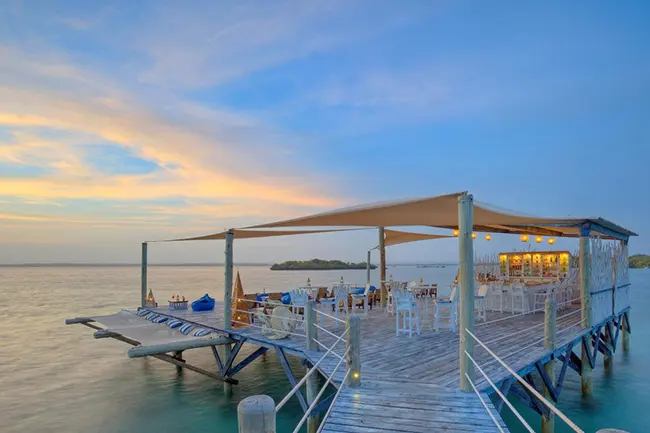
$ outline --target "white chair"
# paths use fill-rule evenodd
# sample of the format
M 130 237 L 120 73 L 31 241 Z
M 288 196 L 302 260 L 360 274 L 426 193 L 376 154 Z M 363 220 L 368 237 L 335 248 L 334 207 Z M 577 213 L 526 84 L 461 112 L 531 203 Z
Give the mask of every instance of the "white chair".
M 415 329 L 417 334 L 420 335 L 420 328 L 419 311 L 414 293 L 401 290 L 396 290 L 394 294 L 393 301 L 395 305 L 396 329 L 396 336 L 399 336 L 400 332 L 405 334 L 408 332 L 409 337 L 412 337 L 414 323 L 415 321 Z M 402 327 L 400 327 L 400 315 L 402 319 Z
M 302 289 L 295 289 L 290 291 L 291 301 L 291 310 L 293 314 L 299 317 L 304 317 L 304 309 L 309 299 L 309 291 Z M 302 314 L 299 314 L 300 309 L 302 309 Z
M 497 311 L 501 313 L 503 312 L 503 299 L 504 301 L 503 292 L 503 285 L 499 282 L 493 282 L 488 293 L 488 304 L 491 311 Z
M 434 300 L 434 313 L 435 317 L 434 322 L 434 326 L 437 333 L 440 327 L 452 329 L 451 330 L 456 333 L 456 318 L 457 314 L 456 307 L 456 297 L 457 287 L 453 286 L 449 299 L 438 299 Z M 443 307 L 449 308 L 449 316 L 443 316 Z M 441 324 L 441 319 L 445 318 L 449 318 L 449 324 Z
M 511 286 L 511 313 L 526 313 L 530 310 L 529 305 L 528 298 L 523 284 L 519 283 L 513 283 Z
M 395 291 L 404 289 L 407 283 L 403 283 L 398 281 L 392 281 L 385 284 L 388 292 L 388 297 L 385 312 L 391 315 L 395 313 L 393 294 Z
M 365 288 L 363 293 L 357 294 L 352 293 L 350 295 L 352 299 L 352 304 L 354 308 L 358 301 L 363 301 L 364 317 L 368 315 L 369 304 L 370 284 L 368 283 Z
M 487 284 L 482 284 L 479 288 L 478 293 L 475 297 L 475 310 L 478 315 L 478 320 L 486 321 L 487 317 L 487 298 L 489 287 Z
M 337 286 L 334 286 L 333 289 L 334 296 L 330 298 L 321 298 L 319 304 L 322 305 L 331 305 L 334 312 L 336 318 L 339 319 L 339 312 L 341 308 L 341 303 L 343 303 L 343 307 L 345 314 L 347 314 L 348 308 L 348 287 L 341 285 Z M 335 320 L 335 327 L 338 328 L 339 324 L 339 320 Z

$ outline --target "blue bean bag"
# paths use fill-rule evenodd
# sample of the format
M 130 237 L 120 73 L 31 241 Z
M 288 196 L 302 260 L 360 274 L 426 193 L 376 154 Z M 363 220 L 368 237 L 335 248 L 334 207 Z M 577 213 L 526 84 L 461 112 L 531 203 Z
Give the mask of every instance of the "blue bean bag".
M 288 305 L 291 304 L 291 296 L 289 292 L 285 292 L 281 294 L 281 300 L 282 304 Z
M 193 311 L 210 311 L 214 309 L 215 305 L 215 299 L 210 297 L 207 293 L 204 296 L 195 301 L 191 303 L 191 307 Z

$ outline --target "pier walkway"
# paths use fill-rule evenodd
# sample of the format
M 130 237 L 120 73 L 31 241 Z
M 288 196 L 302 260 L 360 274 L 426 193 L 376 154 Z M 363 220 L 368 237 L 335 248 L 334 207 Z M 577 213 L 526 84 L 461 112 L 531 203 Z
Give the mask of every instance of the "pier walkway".
M 459 335 L 448 330 L 432 331 L 430 322 L 425 318 L 420 335 L 406 336 L 395 336 L 395 318 L 376 308 L 365 315 L 360 310 L 361 360 L 361 387 L 351 388 L 342 384 L 346 369 L 336 371 L 332 383 L 336 388 L 343 387 L 324 423 L 323 432 L 365 433 L 370 431 L 389 432 L 426 432 L 430 431 L 493 432 L 499 431 L 483 404 L 487 406 L 503 430 L 508 431 L 488 396 L 495 391 L 478 371 L 475 383 L 483 398 L 483 403 L 475 393 L 459 392 Z M 489 313 L 486 323 L 477 322 L 475 335 L 522 377 L 534 370 L 536 363 L 548 360 L 550 353 L 544 347 L 544 313 L 513 315 L 509 313 Z M 312 365 L 316 364 L 325 352 L 306 349 L 306 338 L 296 335 L 280 340 L 273 340 L 262 334 L 260 328 L 236 328 L 227 331 L 232 339 L 299 357 Z M 568 308 L 557 313 L 557 338 L 556 353 L 563 353 L 590 331 L 580 328 L 580 314 L 578 308 Z M 156 312 L 221 331 L 226 331 L 218 304 L 213 312 L 172 311 L 159 307 Z M 510 379 L 511 374 L 478 345 L 474 354 L 477 362 L 496 385 Z M 346 326 L 319 314 L 321 321 L 320 326 L 331 334 L 319 330 L 318 339 L 328 347 L 335 341 L 334 335 L 341 335 Z M 345 344 L 340 344 L 332 351 L 336 355 L 326 357 L 318 368 L 324 376 L 329 377 L 345 351 Z M 294 332 L 305 333 L 301 327 Z

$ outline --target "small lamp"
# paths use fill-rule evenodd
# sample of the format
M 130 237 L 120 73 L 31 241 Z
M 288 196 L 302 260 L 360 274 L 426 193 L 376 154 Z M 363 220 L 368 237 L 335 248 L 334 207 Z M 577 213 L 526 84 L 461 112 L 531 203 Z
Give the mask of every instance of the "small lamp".
M 520 237 L 521 241 L 524 242 L 528 242 L 529 238 L 530 237 L 526 234 L 522 234 Z
M 549 245 L 553 245 L 555 243 L 555 239 L 551 237 L 551 238 L 548 239 L 548 243 Z
M 537 243 L 541 243 L 543 239 L 543 237 L 541 236 L 536 236 L 535 241 Z
M 477 235 L 474 231 L 471 236 L 472 236 L 472 239 L 476 239 L 477 237 Z
M 457 237 L 459 233 L 459 230 L 458 229 L 454 229 L 452 235 L 455 237 Z
M 486 234 L 485 237 L 486 241 L 490 241 L 492 237 L 491 238 L 491 234 Z

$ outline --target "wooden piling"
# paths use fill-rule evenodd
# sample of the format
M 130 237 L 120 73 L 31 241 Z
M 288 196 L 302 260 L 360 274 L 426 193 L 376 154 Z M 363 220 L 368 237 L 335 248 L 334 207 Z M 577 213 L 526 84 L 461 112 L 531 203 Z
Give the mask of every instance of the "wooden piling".
M 623 328 L 621 330 L 622 336 L 622 348 L 625 353 L 629 351 L 630 342 L 629 337 L 630 339 L 629 326 L 629 312 L 627 312 L 622 315 L 621 324 L 619 325 Z
M 592 325 L 591 320 L 591 293 L 590 282 L 591 266 L 590 243 L 589 235 L 591 227 L 587 226 L 581 229 L 581 235 L 579 239 L 579 260 L 581 307 L 582 327 L 586 329 L 591 329 Z M 581 389 L 583 395 L 588 395 L 592 393 L 592 368 L 589 361 L 589 348 L 583 344 L 581 354 Z
M 232 344 L 228 343 L 221 346 L 223 348 L 222 351 L 222 359 L 227 363 L 230 358 L 232 350 Z M 223 382 L 223 387 L 225 395 L 230 396 L 232 393 L 232 384 L 227 382 Z M 224 372 L 224 376 L 226 374 L 225 370 Z
M 230 229 L 225 236 L 225 261 L 224 265 L 225 269 L 224 274 L 225 278 L 224 283 L 224 322 L 225 329 L 231 329 L 232 323 L 232 299 L 233 277 L 233 248 L 234 232 Z
M 474 299 L 475 295 L 474 286 L 474 258 L 472 234 L 473 230 L 473 196 L 465 193 L 458 197 L 459 251 L 459 304 L 458 308 L 460 333 L 459 349 L 460 367 L 460 389 L 465 392 L 473 392 L 472 384 L 475 377 L 475 368 L 465 352 L 474 358 L 474 340 L 466 331 L 474 332 Z
M 319 391 L 318 380 L 318 371 L 309 376 L 306 382 L 306 396 L 307 404 L 312 405 Z M 313 411 L 307 419 L 307 433 L 316 433 L 318 430 L 320 422 L 320 414 L 316 414 L 315 415 Z M 306 372 L 308 372 L 310 368 L 306 368 Z
M 141 307 L 145 307 L 147 294 L 147 269 L 148 255 L 147 248 L 148 244 L 145 242 L 142 243 L 141 262 Z
M 379 235 L 379 241 L 380 263 L 380 285 L 381 283 L 380 299 L 381 307 L 385 309 L 388 297 L 388 294 L 385 282 L 386 280 L 386 266 L 385 243 L 385 234 L 384 227 L 379 227 L 378 233 Z
M 348 316 L 347 323 L 347 333 L 346 337 L 347 347 L 346 349 L 348 353 L 346 358 L 347 368 L 350 372 L 347 379 L 347 385 L 351 387 L 358 387 L 361 383 L 361 373 L 360 350 L 360 315 L 353 314 Z
M 550 351 L 554 351 L 556 347 L 557 322 L 556 317 L 557 308 L 556 303 L 552 296 L 548 296 L 545 302 L 545 317 L 544 340 L 544 348 Z M 554 433 L 555 429 L 555 414 L 550 410 L 548 416 L 542 415 L 542 433 Z M 555 361 L 552 357 L 549 361 L 544 364 L 544 370 L 546 374 L 550 379 L 552 383 L 555 383 Z M 545 385 L 543 395 L 549 402 L 553 402 L 551 391 Z
M 316 320 L 315 303 L 312 299 L 306 302 L 305 311 L 305 315 L 304 319 L 305 323 L 306 339 L 306 349 L 318 351 L 318 345 L 315 340 L 317 339 L 317 335 Z
M 271 397 L 264 395 L 257 395 L 246 398 L 239 403 L 237 408 L 238 418 L 238 433 L 276 433 L 276 418 L 275 403 Z

